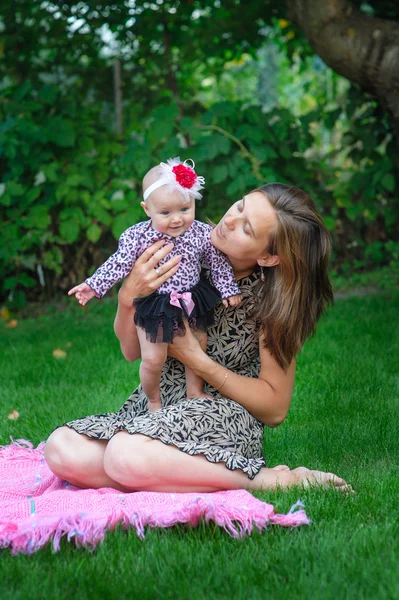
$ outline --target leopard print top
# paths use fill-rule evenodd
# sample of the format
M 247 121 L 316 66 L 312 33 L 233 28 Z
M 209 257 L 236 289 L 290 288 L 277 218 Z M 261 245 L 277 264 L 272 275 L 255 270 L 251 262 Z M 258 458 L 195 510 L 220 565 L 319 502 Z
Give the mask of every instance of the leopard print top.
M 210 240 L 211 226 L 196 220 L 181 236 L 174 238 L 159 232 L 151 227 L 151 221 L 146 221 L 133 226 L 126 230 L 120 237 L 118 250 L 90 277 L 85 282 L 101 297 L 117 282 L 128 275 L 139 256 L 152 244 L 161 239 L 173 242 L 175 248 L 158 264 L 163 264 L 176 255 L 182 256 L 178 271 L 166 282 L 157 289 L 158 293 L 165 294 L 174 291 L 181 293 L 189 290 L 200 281 L 201 262 L 205 262 L 210 268 L 212 281 L 223 299 L 240 293 L 231 265 L 227 257 L 213 246 Z

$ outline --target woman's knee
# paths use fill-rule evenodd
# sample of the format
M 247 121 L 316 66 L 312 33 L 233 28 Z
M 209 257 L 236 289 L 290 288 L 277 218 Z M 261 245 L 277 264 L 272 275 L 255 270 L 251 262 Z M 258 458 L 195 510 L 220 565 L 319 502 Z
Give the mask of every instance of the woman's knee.
M 66 477 L 83 470 L 94 466 L 95 458 L 92 451 L 94 448 L 88 448 L 90 441 L 70 428 L 64 426 L 59 428 L 52 432 L 47 441 L 44 450 L 44 456 L 51 470 L 59 477 Z
M 70 436 L 71 430 L 66 427 L 61 427 L 52 432 L 46 442 L 44 450 L 44 455 L 47 462 L 50 466 L 55 465 L 62 465 L 67 460 L 70 455 L 71 443 Z
M 152 440 L 144 436 L 137 434 L 131 435 L 126 432 L 120 432 L 113 437 L 108 443 L 104 456 L 104 471 L 110 478 L 117 482 L 132 488 L 136 487 L 140 488 L 143 482 L 147 481 L 151 476 L 151 459 L 148 445 Z

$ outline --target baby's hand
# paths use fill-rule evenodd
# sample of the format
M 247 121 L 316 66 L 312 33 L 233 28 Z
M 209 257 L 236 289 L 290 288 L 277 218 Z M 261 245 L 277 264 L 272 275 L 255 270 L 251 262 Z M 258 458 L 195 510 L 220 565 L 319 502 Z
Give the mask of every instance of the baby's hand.
M 81 283 L 81 284 L 73 288 L 68 292 L 68 296 L 74 294 L 79 303 L 83 306 L 91 299 L 96 296 L 95 292 L 89 285 L 85 283 Z
M 238 306 L 241 302 L 242 300 L 242 296 L 241 294 L 237 294 L 226 299 L 222 300 L 223 303 L 226 308 L 230 305 L 230 306 L 234 307 Z

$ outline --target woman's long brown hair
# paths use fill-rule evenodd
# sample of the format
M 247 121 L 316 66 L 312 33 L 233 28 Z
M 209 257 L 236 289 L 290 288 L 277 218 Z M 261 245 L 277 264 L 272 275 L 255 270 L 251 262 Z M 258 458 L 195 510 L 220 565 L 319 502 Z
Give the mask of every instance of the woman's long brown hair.
M 328 306 L 333 303 L 333 295 L 327 271 L 331 248 L 331 237 L 323 222 L 311 197 L 301 189 L 278 183 L 271 183 L 255 190 L 263 193 L 276 212 L 277 224 L 270 237 L 266 253 L 280 257 L 278 266 L 263 268 L 264 281 L 260 280 L 257 295 L 260 301 L 255 310 L 254 315 L 260 323 L 266 346 L 279 365 L 286 370 L 309 336 L 314 335 L 317 322 Z

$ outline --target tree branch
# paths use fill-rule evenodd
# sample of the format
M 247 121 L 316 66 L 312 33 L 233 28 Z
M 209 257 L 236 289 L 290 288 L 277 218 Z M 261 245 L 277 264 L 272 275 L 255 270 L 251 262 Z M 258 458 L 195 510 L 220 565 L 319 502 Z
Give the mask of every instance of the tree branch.
M 399 133 L 399 24 L 393 21 L 368 16 L 361 12 L 348 0 L 286 0 L 289 18 L 300 28 L 317 54 L 335 71 L 377 97 L 383 107 L 387 109 L 393 119 L 397 137 Z

